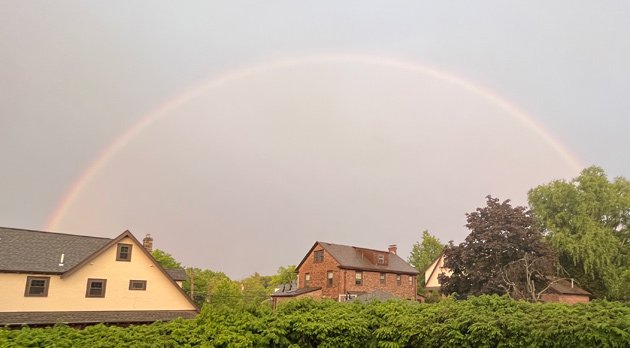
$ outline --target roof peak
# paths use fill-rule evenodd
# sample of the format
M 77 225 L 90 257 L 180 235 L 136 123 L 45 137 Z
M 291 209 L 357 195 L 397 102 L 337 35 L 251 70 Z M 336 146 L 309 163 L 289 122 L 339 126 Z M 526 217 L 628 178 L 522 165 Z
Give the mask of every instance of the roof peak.
M 389 253 L 389 251 L 387 250 L 383 250 L 370 248 L 357 246 L 352 245 L 348 245 L 335 243 L 331 243 L 327 242 L 317 241 L 317 243 L 319 243 L 337 246 L 350 247 L 357 249 L 372 251 L 385 253 Z

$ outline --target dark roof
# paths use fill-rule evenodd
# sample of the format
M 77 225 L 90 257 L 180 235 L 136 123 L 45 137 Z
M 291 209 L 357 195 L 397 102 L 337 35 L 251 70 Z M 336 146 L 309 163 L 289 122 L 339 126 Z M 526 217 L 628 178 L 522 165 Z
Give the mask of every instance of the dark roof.
M 378 250 L 321 242 L 316 242 L 309 252 L 298 266 L 298 269 L 318 243 L 339 263 L 340 268 L 382 272 L 413 274 L 419 274 L 419 272 L 399 256 L 387 251 Z M 370 251 L 379 253 L 388 254 L 388 261 L 387 265 L 376 265 L 363 257 L 362 251 Z
M 60 278 L 67 277 L 125 238 L 130 238 L 134 244 L 139 246 L 140 252 L 144 253 L 194 308 L 198 310 L 197 306 L 192 300 L 174 280 L 133 235 L 127 230 L 113 239 L 28 230 L 9 228 L 0 228 L 0 272 L 52 274 L 60 274 Z M 64 264 L 59 266 L 62 253 L 64 257 Z M 70 249 L 70 259 L 68 259 L 67 249 Z
M 576 283 L 566 279 L 560 279 L 551 285 L 548 291 L 554 293 L 562 294 L 583 295 L 590 295 L 590 293 L 582 288 L 578 287 Z
M 163 311 L 77 311 L 55 312 L 0 312 L 0 327 L 7 325 L 11 326 L 30 325 L 53 325 L 57 323 L 74 324 L 117 323 L 146 323 L 158 321 L 169 321 L 180 317 L 186 319 L 194 319 L 198 313 L 195 311 Z
M 165 268 L 166 273 L 174 280 L 177 281 L 186 281 L 188 278 L 185 269 L 181 268 Z
M 0 272 L 25 272 L 55 274 L 60 274 L 72 268 L 107 244 L 113 239 L 85 236 L 1 227 L 0 229 Z M 59 264 L 63 254 L 63 265 Z
M 275 297 L 292 297 L 319 290 L 322 288 L 320 287 L 314 287 L 298 288 L 295 286 L 287 286 L 289 287 L 279 289 L 279 290 L 275 292 L 270 296 Z

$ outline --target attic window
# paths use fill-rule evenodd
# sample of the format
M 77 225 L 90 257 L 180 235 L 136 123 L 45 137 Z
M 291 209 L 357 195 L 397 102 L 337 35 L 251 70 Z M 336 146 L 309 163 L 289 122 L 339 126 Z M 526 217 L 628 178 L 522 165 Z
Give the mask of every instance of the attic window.
M 88 279 L 87 283 L 86 296 L 87 297 L 105 297 L 106 284 L 107 280 L 105 279 Z
M 318 263 L 319 262 L 323 262 L 324 258 L 324 252 L 323 250 L 319 250 L 314 252 L 314 262 Z
M 25 297 L 47 297 L 47 294 L 49 285 L 50 277 L 32 277 L 28 276 L 27 279 L 25 293 Z
M 145 280 L 130 280 L 129 286 L 129 290 L 146 290 L 147 286 L 147 281 Z
M 378 257 L 378 264 L 382 264 L 381 265 L 385 263 L 385 256 L 381 254 L 379 254 Z
M 116 261 L 130 261 L 131 259 L 132 244 L 127 244 L 119 243 L 117 246 L 117 254 Z

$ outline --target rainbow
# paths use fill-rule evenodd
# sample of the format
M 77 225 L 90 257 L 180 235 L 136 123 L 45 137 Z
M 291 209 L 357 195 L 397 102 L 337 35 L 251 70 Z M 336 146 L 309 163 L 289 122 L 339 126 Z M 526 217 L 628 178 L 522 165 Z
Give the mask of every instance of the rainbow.
M 427 65 L 395 58 L 367 55 L 345 54 L 328 54 L 279 60 L 263 63 L 225 72 L 203 83 L 196 85 L 171 99 L 160 104 L 119 136 L 110 144 L 103 149 L 100 153 L 71 185 L 62 198 L 48 219 L 45 230 L 55 230 L 67 211 L 69 207 L 95 175 L 133 139 L 144 130 L 158 120 L 185 103 L 202 95 L 209 90 L 217 89 L 231 82 L 257 74 L 280 69 L 326 63 L 352 63 L 369 64 L 403 70 L 409 73 L 424 75 L 438 79 L 462 88 L 484 99 L 507 112 L 511 116 L 536 133 L 578 172 L 583 166 L 580 160 L 573 154 L 542 125 L 533 117 L 492 91 L 454 75 Z

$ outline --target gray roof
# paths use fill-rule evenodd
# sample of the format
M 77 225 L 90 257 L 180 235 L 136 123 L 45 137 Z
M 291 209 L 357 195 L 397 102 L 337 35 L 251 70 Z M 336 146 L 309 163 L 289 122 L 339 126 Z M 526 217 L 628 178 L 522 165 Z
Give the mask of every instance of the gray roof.
M 340 268 L 344 268 L 371 271 L 396 273 L 415 274 L 420 273 L 399 256 L 385 251 L 362 248 L 351 246 L 342 245 L 323 242 L 317 242 L 338 262 Z M 362 250 L 369 250 L 381 253 L 388 254 L 388 261 L 387 265 L 376 265 L 362 257 Z
M 590 295 L 590 293 L 582 288 L 578 287 L 576 283 L 566 279 L 551 279 L 555 281 L 550 287 L 548 291 L 554 293 L 562 294 L 579 295 Z
M 188 278 L 185 269 L 181 268 L 165 268 L 165 270 L 172 279 L 176 281 L 186 281 Z
M 157 310 L 155 311 L 76 311 L 54 312 L 0 312 L 0 327 L 7 325 L 11 326 L 32 325 L 53 325 L 57 323 L 71 324 L 122 323 L 148 323 L 158 321 L 169 321 L 178 318 L 191 319 L 195 318 L 198 313 L 195 311 L 175 311 Z
M 273 297 L 292 297 L 319 290 L 323 289 L 320 287 L 311 287 L 297 288 L 295 284 L 292 286 L 282 288 L 275 292 L 270 295 Z
M 0 272 L 24 272 L 54 274 L 60 274 L 70 269 L 109 243 L 113 239 L 57 233 L 11 228 L 0 227 Z M 62 253 L 64 256 L 63 265 L 59 265 Z

